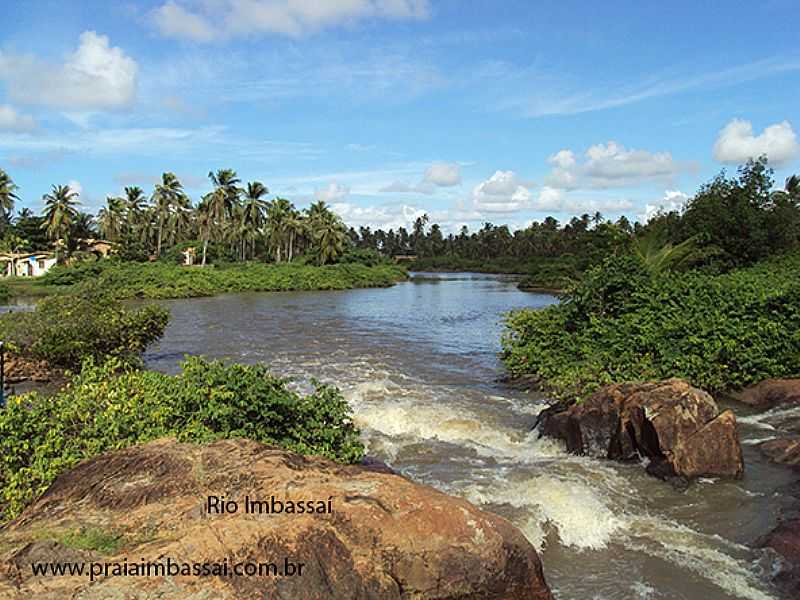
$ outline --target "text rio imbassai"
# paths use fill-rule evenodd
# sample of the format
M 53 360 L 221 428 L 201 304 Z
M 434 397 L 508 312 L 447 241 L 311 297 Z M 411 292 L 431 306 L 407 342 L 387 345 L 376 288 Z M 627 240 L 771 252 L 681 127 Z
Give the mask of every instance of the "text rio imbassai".
M 333 512 L 333 497 L 331 496 L 326 499 L 308 499 L 300 500 L 280 499 L 274 496 L 256 499 L 246 496 L 239 500 L 228 499 L 223 495 L 218 496 L 208 495 L 206 503 L 206 514 L 231 514 L 241 512 L 248 514 L 329 514 Z

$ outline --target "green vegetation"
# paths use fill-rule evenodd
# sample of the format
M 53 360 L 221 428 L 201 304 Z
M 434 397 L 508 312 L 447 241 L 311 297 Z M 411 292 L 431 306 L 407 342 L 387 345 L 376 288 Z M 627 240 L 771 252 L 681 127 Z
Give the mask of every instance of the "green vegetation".
M 505 365 L 513 375 L 529 377 L 562 398 L 579 398 L 605 383 L 682 377 L 709 391 L 733 390 L 771 377 L 800 376 L 800 178 L 789 177 L 783 190 L 773 191 L 772 174 L 763 158 L 740 167 L 737 176 L 729 179 L 724 172 L 705 185 L 682 210 L 659 214 L 594 264 L 563 294 L 561 303 L 541 311 L 520 311 L 509 315 L 503 340 Z
M 118 357 L 127 362 L 136 363 L 140 354 L 152 343 L 160 338 L 168 322 L 169 312 L 160 306 L 150 305 L 135 310 L 124 307 L 121 303 L 98 291 L 98 287 L 88 286 L 81 293 L 68 296 L 54 296 L 40 300 L 34 311 L 17 311 L 0 315 L 0 339 L 4 340 L 12 353 L 23 357 L 46 361 L 51 367 L 73 369 L 80 366 L 82 360 L 89 357 L 101 360 L 109 356 Z
M 69 385 L 52 397 L 33 393 L 12 398 L 0 414 L 0 521 L 12 518 L 43 492 L 58 475 L 83 460 L 101 453 L 166 436 L 174 436 L 182 441 L 203 443 L 218 439 L 242 437 L 280 446 L 304 454 L 317 455 L 348 463 L 361 460 L 364 451 L 357 429 L 350 420 L 350 407 L 336 388 L 316 383 L 313 393 L 302 395 L 289 389 L 287 380 L 272 376 L 265 366 L 230 365 L 194 357 L 184 360 L 179 374 L 173 376 L 151 371 L 138 371 L 126 366 L 118 359 L 111 359 L 101 367 L 89 361 Z
M 358 263 L 317 266 L 298 264 L 272 264 L 254 263 L 232 264 L 210 268 L 190 268 L 164 263 L 136 263 L 109 260 L 81 264 L 71 267 L 55 267 L 37 282 L 52 289 L 62 288 L 67 291 L 79 291 L 86 287 L 101 289 L 117 298 L 183 298 L 214 295 L 221 293 L 251 291 L 337 290 L 357 288 L 390 286 L 406 277 L 405 269 L 393 265 L 379 264 L 371 267 Z
M 611 257 L 588 271 L 582 281 L 567 292 L 561 303 L 539 311 L 525 310 L 512 313 L 507 320 L 508 331 L 503 340 L 505 364 L 512 375 L 529 375 L 560 397 L 579 398 L 605 383 L 682 377 L 708 391 L 732 390 L 772 377 L 800 376 L 800 253 L 720 275 L 695 272 L 678 273 L 653 269 L 636 256 Z
M 107 530 L 97 527 L 89 527 L 56 532 L 40 532 L 37 539 L 52 539 L 65 547 L 95 552 L 105 555 L 113 555 L 121 548 L 127 544 L 124 535 L 114 530 Z

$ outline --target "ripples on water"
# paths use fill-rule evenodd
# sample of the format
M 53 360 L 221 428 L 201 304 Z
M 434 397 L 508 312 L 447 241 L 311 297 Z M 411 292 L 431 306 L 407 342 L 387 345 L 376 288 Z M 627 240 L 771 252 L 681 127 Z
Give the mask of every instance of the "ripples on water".
M 703 480 L 682 493 L 645 475 L 639 465 L 621 465 L 568 455 L 559 443 L 539 438 L 529 429 L 545 401 L 494 383 L 501 372 L 497 358 L 503 312 L 524 306 L 541 307 L 555 301 L 549 296 L 518 292 L 510 279 L 496 276 L 429 274 L 390 289 L 316 293 L 248 294 L 169 302 L 174 318 L 161 344 L 146 356 L 150 366 L 173 372 L 180 355 L 194 353 L 240 361 L 269 363 L 275 372 L 294 378 L 301 388 L 313 377 L 339 385 L 351 405 L 369 451 L 411 477 L 467 499 L 512 520 L 542 553 L 547 578 L 559 599 L 766 599 L 774 598 L 762 574 L 773 566 L 770 558 L 745 546 L 770 528 L 784 499 L 774 492 L 791 479 L 787 472 L 764 463 L 752 447 L 744 445 L 748 468 L 743 482 Z M 741 429 L 744 439 L 764 437 L 775 418 L 744 417 Z

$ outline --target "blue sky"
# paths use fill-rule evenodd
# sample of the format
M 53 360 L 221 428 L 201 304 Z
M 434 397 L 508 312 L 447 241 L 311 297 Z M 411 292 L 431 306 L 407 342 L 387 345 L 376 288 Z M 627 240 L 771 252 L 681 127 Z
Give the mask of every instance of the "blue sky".
M 641 219 L 658 206 L 675 207 L 723 167 L 734 169 L 750 155 L 768 154 L 779 182 L 800 168 L 800 146 L 795 133 L 800 125 L 800 50 L 796 29 L 800 8 L 796 1 L 733 2 L 642 2 L 411 0 L 160 0 L 141 2 L 1 0 L 4 25 L 0 37 L 0 165 L 19 185 L 22 204 L 36 210 L 52 184 L 69 183 L 80 191 L 85 210 L 94 211 L 128 184 L 149 190 L 163 171 L 175 171 L 195 199 L 208 190 L 207 171 L 231 166 L 246 180 L 258 179 L 302 208 L 315 198 L 327 200 L 352 225 L 398 227 L 425 211 L 449 230 L 490 221 L 520 227 L 551 214 L 561 220 L 586 212 Z

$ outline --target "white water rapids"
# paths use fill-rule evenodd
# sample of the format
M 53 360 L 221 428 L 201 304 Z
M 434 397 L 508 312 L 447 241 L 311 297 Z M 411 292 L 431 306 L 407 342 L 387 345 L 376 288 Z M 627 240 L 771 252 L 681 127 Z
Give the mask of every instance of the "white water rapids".
M 247 362 L 266 362 L 278 373 L 295 378 L 301 386 L 312 377 L 339 385 L 352 408 L 355 420 L 362 430 L 369 453 L 414 479 L 465 498 L 514 522 L 541 553 L 548 582 L 560 600 L 672 600 L 777 599 L 767 580 L 773 557 L 747 546 L 773 526 L 779 508 L 789 501 L 781 489 L 792 480 L 788 473 L 763 461 L 748 440 L 774 435 L 774 419 L 754 417 L 740 419 L 748 470 L 742 482 L 701 480 L 682 492 L 646 475 L 639 464 L 625 465 L 568 455 L 560 444 L 529 431 L 545 400 L 495 383 L 502 371 L 496 356 L 503 312 L 519 306 L 542 306 L 554 300 L 550 297 L 521 293 L 505 278 L 482 276 L 438 276 L 382 290 L 357 290 L 342 293 L 248 294 L 169 302 L 174 318 L 161 345 L 146 357 L 151 367 L 172 371 L 182 353 L 197 353 Z

